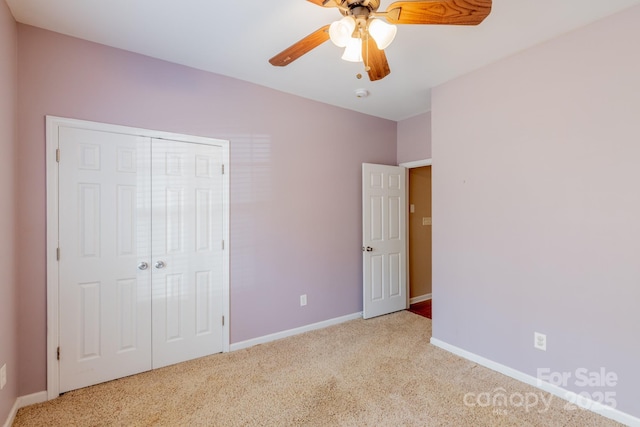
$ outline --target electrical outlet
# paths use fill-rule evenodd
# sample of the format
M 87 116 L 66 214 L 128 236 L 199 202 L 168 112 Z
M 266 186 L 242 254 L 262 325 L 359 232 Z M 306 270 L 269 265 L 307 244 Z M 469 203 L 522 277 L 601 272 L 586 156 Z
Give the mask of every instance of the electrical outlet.
M 0 369 L 0 389 L 3 389 L 5 386 L 7 381 L 6 370 L 6 364 L 4 364 Z
M 300 296 L 300 306 L 306 306 L 307 304 L 307 295 L 305 294 Z
M 547 344 L 546 339 L 546 335 L 541 333 L 535 332 L 534 333 L 534 347 L 540 350 L 545 351 L 546 351 Z

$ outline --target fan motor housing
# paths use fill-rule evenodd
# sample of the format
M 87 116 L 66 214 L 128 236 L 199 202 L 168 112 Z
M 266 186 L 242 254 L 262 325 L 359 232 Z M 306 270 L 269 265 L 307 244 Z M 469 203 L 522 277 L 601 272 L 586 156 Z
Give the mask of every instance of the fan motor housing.
M 359 16 L 367 16 L 372 12 L 376 12 L 380 5 L 380 0 L 342 0 L 340 3 L 341 9 L 341 13 L 346 16 L 348 15 Z

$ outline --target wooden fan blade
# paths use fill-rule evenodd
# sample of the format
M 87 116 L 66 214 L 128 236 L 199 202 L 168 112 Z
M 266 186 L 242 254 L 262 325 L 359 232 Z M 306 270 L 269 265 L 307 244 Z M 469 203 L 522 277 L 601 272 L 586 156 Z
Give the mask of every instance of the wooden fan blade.
M 456 25 L 476 25 L 480 23 L 491 13 L 492 0 L 424 0 L 422 1 L 400 1 L 392 3 L 387 9 L 385 16 L 386 20 L 392 24 L 433 24 Z
M 380 50 L 372 37 L 368 36 L 364 38 L 362 45 L 362 56 L 365 67 L 368 67 L 368 73 L 370 81 L 374 81 L 382 79 L 390 74 L 390 68 L 384 50 Z
M 270 63 L 275 66 L 286 66 L 300 57 L 323 43 L 329 39 L 329 32 L 328 34 L 329 25 L 326 25 L 307 36 L 281 52 L 269 60 Z
M 319 6 L 330 8 L 328 7 L 338 7 L 339 5 L 337 1 L 335 0 L 306 0 L 308 1 Z

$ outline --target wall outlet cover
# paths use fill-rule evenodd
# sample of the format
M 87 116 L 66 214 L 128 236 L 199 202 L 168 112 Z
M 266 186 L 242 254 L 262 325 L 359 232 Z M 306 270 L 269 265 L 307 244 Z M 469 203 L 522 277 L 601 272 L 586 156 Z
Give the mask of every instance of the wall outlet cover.
M 3 389 L 5 386 L 7 381 L 6 368 L 6 364 L 4 364 L 0 369 L 0 389 Z
M 546 351 L 546 343 L 547 345 L 546 339 L 546 335 L 541 333 L 535 332 L 534 333 L 534 347 L 540 350 L 545 351 Z

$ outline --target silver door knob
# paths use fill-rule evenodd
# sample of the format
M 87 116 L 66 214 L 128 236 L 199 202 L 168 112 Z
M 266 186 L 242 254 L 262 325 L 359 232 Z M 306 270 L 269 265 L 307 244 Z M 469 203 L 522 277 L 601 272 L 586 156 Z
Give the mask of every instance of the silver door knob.
M 140 262 L 138 265 L 138 269 L 141 270 L 146 270 L 148 268 L 148 264 L 145 262 Z
M 165 267 L 167 265 L 162 261 L 157 261 L 155 264 L 155 268 L 157 269 L 161 269 Z

